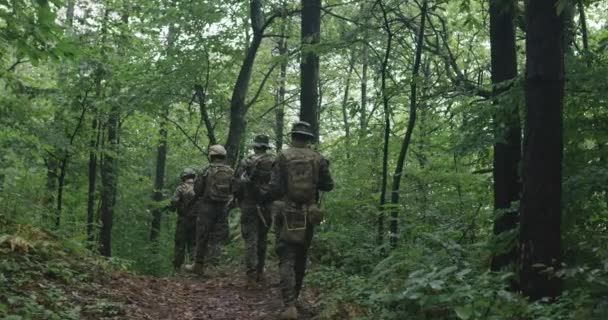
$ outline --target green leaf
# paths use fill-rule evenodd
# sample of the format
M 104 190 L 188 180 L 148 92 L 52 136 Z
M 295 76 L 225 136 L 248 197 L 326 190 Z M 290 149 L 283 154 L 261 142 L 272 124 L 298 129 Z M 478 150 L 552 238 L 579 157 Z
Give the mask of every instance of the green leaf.
M 467 305 L 463 306 L 459 306 L 455 308 L 454 309 L 454 310 L 456 314 L 459 319 L 466 320 L 470 319 L 473 313 L 473 310 L 471 305 Z

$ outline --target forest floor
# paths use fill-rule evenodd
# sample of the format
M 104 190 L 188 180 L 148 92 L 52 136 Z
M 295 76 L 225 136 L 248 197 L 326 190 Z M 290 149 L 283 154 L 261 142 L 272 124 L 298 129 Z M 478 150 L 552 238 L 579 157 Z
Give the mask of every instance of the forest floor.
M 113 275 L 108 284 L 103 287 L 103 295 L 116 301 L 122 301 L 123 305 L 121 313 L 109 319 L 183 319 L 190 320 L 207 319 L 222 320 L 226 319 L 238 320 L 277 319 L 282 307 L 278 278 L 270 277 L 257 289 L 245 289 L 245 281 L 240 270 L 231 270 L 227 272 L 215 271 L 213 276 L 202 279 L 185 274 L 162 278 L 135 275 L 127 273 L 118 273 Z M 314 294 L 310 291 L 306 291 L 301 298 L 300 319 L 314 319 Z
M 208 278 L 200 278 L 184 273 L 168 277 L 158 277 L 138 275 L 86 251 L 78 243 L 62 240 L 50 233 L 36 227 L 0 224 L 0 319 L 129 319 L 171 319 L 256 320 L 277 319 L 282 307 L 276 261 L 268 261 L 267 280 L 257 289 L 246 289 L 243 267 L 233 261 L 210 270 Z M 315 318 L 316 295 L 312 289 L 304 290 L 301 297 L 300 319 L 306 320 Z

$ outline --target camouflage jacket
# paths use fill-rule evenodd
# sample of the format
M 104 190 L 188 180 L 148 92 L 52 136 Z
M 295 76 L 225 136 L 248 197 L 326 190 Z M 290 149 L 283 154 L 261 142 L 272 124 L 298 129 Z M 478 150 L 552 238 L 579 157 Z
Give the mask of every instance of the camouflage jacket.
M 176 189 L 173 196 L 171 200 L 171 206 L 177 209 L 178 215 L 183 216 L 191 213 L 190 207 L 192 206 L 192 203 L 195 196 L 194 191 L 194 179 L 188 179 L 180 183 Z
M 275 160 L 272 154 L 266 153 L 261 154 L 254 154 L 249 156 L 243 160 L 235 172 L 234 179 L 235 196 L 241 201 L 254 200 L 261 200 L 260 193 L 267 192 L 270 176 L 266 177 L 262 177 L 258 172 L 256 172 L 258 161 L 262 161 L 266 160 L 272 162 Z
M 288 174 L 287 169 L 286 156 L 294 157 L 292 156 L 303 157 L 313 160 L 316 164 L 318 168 L 318 177 L 316 177 L 317 187 L 317 191 L 330 191 L 334 188 L 334 183 L 329 170 L 329 163 L 322 155 L 308 147 L 293 147 L 293 146 L 278 154 L 273 165 L 271 175 L 269 186 L 269 197 L 273 200 L 283 200 L 287 195 L 287 178 Z M 317 193 L 317 201 L 318 199 L 318 192 Z

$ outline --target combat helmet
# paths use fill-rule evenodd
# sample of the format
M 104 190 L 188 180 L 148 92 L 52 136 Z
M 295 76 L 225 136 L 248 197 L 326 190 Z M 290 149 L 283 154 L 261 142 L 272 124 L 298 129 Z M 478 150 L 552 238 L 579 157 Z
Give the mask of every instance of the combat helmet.
M 292 127 L 290 134 L 298 134 L 313 138 L 315 137 L 314 132 L 313 134 L 311 126 L 308 122 L 302 121 L 298 121 L 293 124 Z
M 225 157 L 227 154 L 226 150 L 223 146 L 218 144 L 219 145 L 213 145 L 210 147 L 209 148 L 209 156 L 221 156 Z
M 191 168 L 185 168 L 182 172 L 180 176 L 181 179 L 184 179 L 188 177 L 194 177 L 196 176 L 196 172 Z
M 267 135 L 259 134 L 261 135 L 257 135 L 254 137 L 252 146 L 258 148 L 265 148 L 269 149 L 270 148 L 269 143 L 269 138 Z

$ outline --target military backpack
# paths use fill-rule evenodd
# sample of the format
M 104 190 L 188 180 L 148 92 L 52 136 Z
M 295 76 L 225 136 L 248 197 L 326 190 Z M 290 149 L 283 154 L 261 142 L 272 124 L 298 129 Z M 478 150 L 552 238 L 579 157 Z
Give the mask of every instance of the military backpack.
M 250 178 L 254 188 L 258 189 L 266 186 L 269 182 L 271 177 L 271 173 L 274 160 L 273 156 L 265 153 L 261 155 L 253 157 L 253 161 L 251 174 Z
M 287 198 L 293 202 L 302 204 L 311 203 L 315 201 L 317 194 L 317 190 L 319 170 L 319 164 L 316 158 L 310 152 L 302 151 L 304 152 L 284 153 L 286 162 L 287 177 Z
M 232 196 L 231 184 L 233 175 L 233 169 L 229 166 L 225 164 L 211 164 L 208 168 L 206 175 L 204 197 L 209 200 L 226 202 L 230 200 Z

